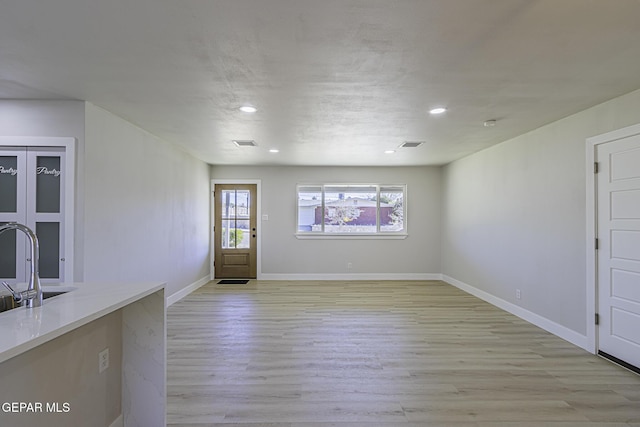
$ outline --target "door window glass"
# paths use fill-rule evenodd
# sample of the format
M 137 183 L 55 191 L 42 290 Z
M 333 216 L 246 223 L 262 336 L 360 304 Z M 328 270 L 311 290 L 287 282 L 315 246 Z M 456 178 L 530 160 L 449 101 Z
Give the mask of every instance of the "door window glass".
M 17 156 L 0 156 L 0 212 L 17 212 L 17 197 L 18 181 Z
M 60 265 L 59 261 L 60 255 L 60 224 L 57 222 L 38 222 L 36 225 L 36 234 L 38 237 L 40 249 L 39 266 L 40 278 L 56 278 L 60 277 Z
M 246 249 L 250 247 L 250 194 L 248 190 L 223 190 L 221 193 L 222 198 L 221 203 L 222 208 L 221 213 L 222 230 L 221 237 L 221 244 L 223 249 Z
M 60 166 L 60 157 L 38 156 L 36 170 L 36 212 L 41 213 L 56 213 L 60 212 L 61 175 Z
M 17 276 L 17 271 L 16 230 L 7 230 L 0 234 L 0 278 L 5 279 L 15 279 Z M 0 225 L 4 225 L 4 223 L 0 224 Z

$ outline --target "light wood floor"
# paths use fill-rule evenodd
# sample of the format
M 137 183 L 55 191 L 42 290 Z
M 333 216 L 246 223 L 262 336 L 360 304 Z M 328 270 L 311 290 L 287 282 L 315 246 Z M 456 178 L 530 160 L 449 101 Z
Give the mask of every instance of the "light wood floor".
M 640 377 L 591 354 L 443 282 L 251 282 L 247 285 L 219 285 L 210 283 L 168 309 L 168 422 L 170 426 L 290 426 L 313 427 L 452 426 L 640 426 Z

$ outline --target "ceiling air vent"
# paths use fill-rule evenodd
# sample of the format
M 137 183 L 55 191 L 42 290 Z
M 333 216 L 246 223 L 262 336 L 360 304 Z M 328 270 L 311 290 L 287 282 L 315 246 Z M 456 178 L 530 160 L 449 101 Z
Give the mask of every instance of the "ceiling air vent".
M 233 143 L 239 147 L 252 147 L 256 146 L 256 144 L 254 140 L 233 140 Z
M 416 148 L 423 144 L 425 142 L 423 141 L 407 141 L 400 145 L 401 148 Z

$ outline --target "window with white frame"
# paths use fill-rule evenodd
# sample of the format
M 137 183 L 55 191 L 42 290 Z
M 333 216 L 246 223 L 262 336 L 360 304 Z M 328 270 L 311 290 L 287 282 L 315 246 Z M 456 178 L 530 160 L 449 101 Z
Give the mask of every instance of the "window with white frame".
M 302 184 L 297 186 L 297 235 L 406 235 L 406 185 L 350 184 Z

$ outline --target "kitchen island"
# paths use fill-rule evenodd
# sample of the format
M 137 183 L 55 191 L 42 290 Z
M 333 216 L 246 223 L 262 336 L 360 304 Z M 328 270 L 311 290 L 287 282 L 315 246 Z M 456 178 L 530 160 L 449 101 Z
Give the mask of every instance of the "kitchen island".
M 42 307 L 31 309 L 19 307 L 0 314 L 0 425 L 31 426 L 43 422 L 49 426 L 163 426 L 166 422 L 166 308 L 163 283 L 77 283 L 60 285 L 45 285 L 46 290 L 70 291 L 46 300 Z

